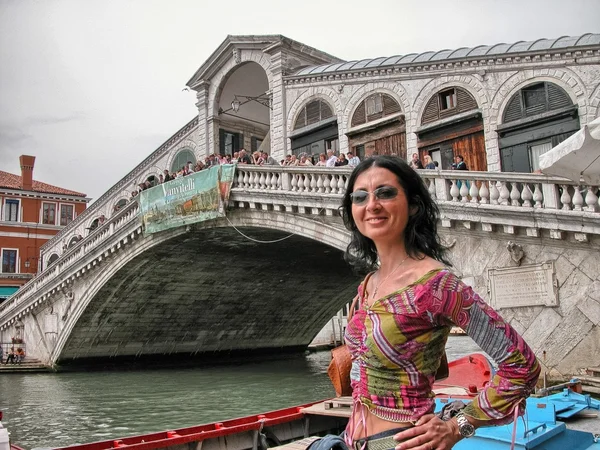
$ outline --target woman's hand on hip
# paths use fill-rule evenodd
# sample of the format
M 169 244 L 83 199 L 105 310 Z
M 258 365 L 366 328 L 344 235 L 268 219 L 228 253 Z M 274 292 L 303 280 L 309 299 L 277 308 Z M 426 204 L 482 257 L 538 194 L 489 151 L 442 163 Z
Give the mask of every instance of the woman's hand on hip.
M 394 439 L 399 442 L 394 450 L 450 450 L 461 438 L 458 427 L 454 419 L 446 422 L 442 420 L 434 414 L 429 414 L 422 417 L 416 422 L 415 426 L 399 433 L 394 436 Z

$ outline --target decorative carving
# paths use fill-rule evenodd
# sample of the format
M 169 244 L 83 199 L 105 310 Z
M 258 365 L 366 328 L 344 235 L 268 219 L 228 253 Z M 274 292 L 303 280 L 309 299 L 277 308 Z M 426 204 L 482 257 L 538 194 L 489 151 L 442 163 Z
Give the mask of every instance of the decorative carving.
M 522 246 L 511 241 L 509 241 L 507 245 L 507 249 L 511 256 L 511 258 L 519 267 L 521 264 L 521 260 L 522 260 L 524 256 L 524 252 Z
M 234 48 L 233 51 L 233 57 L 235 64 L 240 64 L 241 62 L 241 54 L 239 49 L 238 48 Z

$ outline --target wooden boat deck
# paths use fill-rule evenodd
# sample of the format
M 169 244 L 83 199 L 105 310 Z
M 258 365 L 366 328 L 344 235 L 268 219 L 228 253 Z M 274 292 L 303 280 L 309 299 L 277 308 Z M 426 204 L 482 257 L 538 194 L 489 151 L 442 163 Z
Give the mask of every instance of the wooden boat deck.
M 339 397 L 312 405 L 301 410 L 302 413 L 310 415 L 329 416 L 334 417 L 349 418 L 352 410 L 352 397 Z
M 321 438 L 318 436 L 313 436 L 296 441 L 283 445 L 271 448 L 270 450 L 304 450 L 309 447 L 312 443 Z

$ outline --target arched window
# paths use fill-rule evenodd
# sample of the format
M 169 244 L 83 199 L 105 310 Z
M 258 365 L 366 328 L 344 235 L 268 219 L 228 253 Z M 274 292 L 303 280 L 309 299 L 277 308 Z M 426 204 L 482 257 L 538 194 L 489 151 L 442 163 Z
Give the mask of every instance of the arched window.
M 577 105 L 573 103 L 565 90 L 550 82 L 534 82 L 524 87 L 518 91 L 510 98 L 502 115 L 502 124 L 497 126 L 501 161 L 501 170 L 507 172 L 534 172 L 540 169 L 539 160 L 541 156 L 576 132 L 580 128 Z
M 70 248 L 73 246 L 83 238 L 79 235 L 74 235 L 69 241 L 68 248 Z
M 442 119 L 478 108 L 477 102 L 469 92 L 462 88 L 458 87 L 452 87 L 441 91 L 435 94 L 427 103 L 424 109 L 421 124 L 424 125 Z
M 192 151 L 188 149 L 183 149 L 177 154 L 172 163 L 170 171 L 172 172 L 176 172 L 182 169 L 183 166 L 187 165 L 188 161 L 195 165 L 196 161 L 196 157 Z
M 150 187 L 153 187 L 159 184 L 159 179 L 154 175 L 150 175 L 147 179 L 150 183 Z
M 351 123 L 351 127 L 357 126 L 401 112 L 401 108 L 394 98 L 389 95 L 380 93 L 376 93 L 363 100 L 357 108 L 352 117 Z
M 127 200 L 125 199 L 121 199 L 115 204 L 114 209 L 114 213 L 118 212 L 121 209 L 127 204 Z
M 56 254 L 52 254 L 48 260 L 48 266 L 49 266 L 55 262 L 55 261 L 59 259 L 59 255 L 55 253 Z
M 315 100 L 308 103 L 300 112 L 296 119 L 294 126 L 294 130 L 306 127 L 320 122 L 333 117 L 334 115 L 332 110 L 326 102 L 321 100 Z
M 99 227 L 100 223 L 100 218 L 95 218 L 97 219 L 94 219 L 88 229 L 90 233 L 97 229 Z
M 508 103 L 503 115 L 503 123 L 506 123 L 526 118 L 551 111 L 568 107 L 573 105 L 569 95 L 560 87 L 552 83 L 546 82 L 540 82 L 526 86 L 513 95 Z

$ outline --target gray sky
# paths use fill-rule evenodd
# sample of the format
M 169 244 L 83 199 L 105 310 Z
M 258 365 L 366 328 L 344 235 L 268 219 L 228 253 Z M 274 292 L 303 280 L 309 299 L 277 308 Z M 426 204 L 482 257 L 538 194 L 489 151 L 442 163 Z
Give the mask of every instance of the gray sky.
M 0 0 L 0 169 L 20 175 L 18 156 L 25 153 L 37 156 L 34 179 L 83 192 L 96 199 L 195 115 L 195 92 L 181 92 L 186 82 L 228 34 L 282 34 L 347 60 L 451 48 L 600 32 L 600 0 L 382 0 L 333 2 L 308 0 L 296 2 L 256 0 L 211 2 L 196 0 Z

